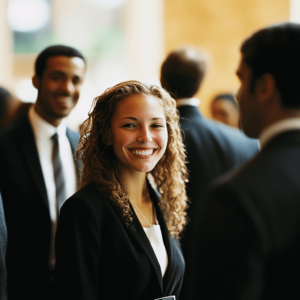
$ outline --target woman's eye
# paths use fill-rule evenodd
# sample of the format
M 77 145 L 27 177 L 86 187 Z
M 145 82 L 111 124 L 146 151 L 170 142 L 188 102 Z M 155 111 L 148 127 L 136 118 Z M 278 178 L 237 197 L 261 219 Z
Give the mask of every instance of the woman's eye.
M 136 126 L 133 124 L 128 123 L 126 125 L 125 123 L 122 127 L 122 128 L 126 127 L 124 128 L 133 128 Z
M 159 124 L 153 124 L 152 127 L 157 128 L 163 128 L 163 125 Z

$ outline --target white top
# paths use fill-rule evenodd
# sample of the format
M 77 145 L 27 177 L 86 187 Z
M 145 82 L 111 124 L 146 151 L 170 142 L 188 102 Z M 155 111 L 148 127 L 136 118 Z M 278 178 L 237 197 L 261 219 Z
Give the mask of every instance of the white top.
M 144 230 L 150 242 L 159 263 L 161 269 L 162 277 L 164 277 L 168 264 L 168 258 L 166 249 L 164 244 L 162 235 L 160 225 L 154 225 L 149 228 L 147 228 L 143 227 Z
M 66 134 L 67 127 L 65 121 L 62 121 L 58 127 L 54 127 L 38 115 L 34 109 L 34 106 L 30 106 L 28 117 L 34 134 L 40 162 L 48 196 L 50 216 L 52 221 L 53 229 L 52 231 L 55 236 L 57 219 L 56 210 L 56 191 L 52 158 L 53 145 L 52 136 L 56 133 L 58 134 L 59 146 L 59 154 L 61 158 L 62 166 L 65 175 L 66 189 L 66 199 L 75 193 L 77 188 L 76 172 L 72 150 L 69 140 Z M 51 264 L 53 264 L 54 255 L 53 254 Z
M 184 98 L 176 100 L 176 106 L 178 107 L 187 105 L 192 106 L 196 106 L 197 108 L 200 104 L 200 100 L 197 98 Z
M 266 146 L 266 144 L 276 136 L 284 132 L 296 129 L 300 129 L 300 118 L 287 118 L 289 119 L 282 120 L 271 125 L 264 129 L 261 133 L 259 137 L 260 144 L 262 149 Z

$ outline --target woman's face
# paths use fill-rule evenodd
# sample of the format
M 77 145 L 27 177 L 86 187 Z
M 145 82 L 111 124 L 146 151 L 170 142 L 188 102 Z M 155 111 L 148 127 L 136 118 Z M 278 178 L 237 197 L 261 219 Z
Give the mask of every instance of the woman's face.
M 112 137 L 112 143 L 114 151 L 119 163 L 118 165 L 119 171 L 128 171 L 149 172 L 155 167 L 163 155 L 166 149 L 168 139 L 168 135 L 164 110 L 160 99 L 151 95 L 133 95 L 121 100 L 117 106 L 111 121 Z

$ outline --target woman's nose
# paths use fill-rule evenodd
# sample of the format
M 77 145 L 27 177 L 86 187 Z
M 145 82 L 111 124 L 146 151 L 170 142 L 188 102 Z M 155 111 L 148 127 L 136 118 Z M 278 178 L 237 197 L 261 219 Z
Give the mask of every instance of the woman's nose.
M 146 144 L 152 141 L 152 138 L 150 130 L 146 128 L 142 128 L 140 131 L 138 136 L 137 139 L 138 142 Z

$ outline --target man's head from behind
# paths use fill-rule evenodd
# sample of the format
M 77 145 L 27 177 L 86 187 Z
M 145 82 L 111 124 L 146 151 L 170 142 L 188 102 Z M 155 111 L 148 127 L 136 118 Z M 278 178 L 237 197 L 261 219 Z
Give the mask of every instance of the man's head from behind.
M 55 45 L 44 49 L 37 57 L 35 65 L 35 74 L 32 80 L 34 86 L 38 91 L 38 95 L 35 107 L 36 112 L 45 120 L 54 126 L 58 126 L 63 118 L 69 115 L 69 114 L 76 104 L 79 98 L 86 65 L 83 55 L 77 50 L 71 47 L 60 45 Z
M 300 102 L 298 98 L 300 94 L 300 25 L 290 23 L 286 23 L 261 29 L 244 41 L 241 47 L 241 59 L 237 74 L 241 81 L 241 85 L 237 95 L 237 99 L 239 103 L 241 117 L 241 124 L 246 134 L 252 137 L 258 137 L 259 133 L 267 126 L 281 119 L 294 115 L 300 108 Z
M 190 98 L 194 96 L 198 91 L 200 87 L 205 74 L 207 68 L 208 56 L 204 51 L 190 47 L 182 47 L 178 49 L 171 52 L 167 57 L 163 63 L 161 69 L 161 81 L 162 87 L 166 89 L 175 99 Z

